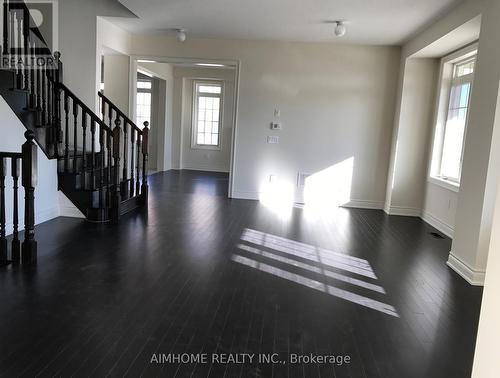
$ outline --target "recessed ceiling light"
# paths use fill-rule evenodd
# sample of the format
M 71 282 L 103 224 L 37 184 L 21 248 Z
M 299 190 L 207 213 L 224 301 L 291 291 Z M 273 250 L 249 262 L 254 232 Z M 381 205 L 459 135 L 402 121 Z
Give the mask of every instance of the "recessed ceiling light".
M 210 67 L 225 67 L 225 65 L 224 64 L 208 63 L 196 63 L 197 66 Z

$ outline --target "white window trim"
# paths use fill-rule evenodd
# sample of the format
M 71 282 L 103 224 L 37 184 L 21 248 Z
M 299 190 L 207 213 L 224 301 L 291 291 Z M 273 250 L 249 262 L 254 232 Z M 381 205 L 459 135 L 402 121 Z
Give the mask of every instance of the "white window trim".
M 459 192 L 460 186 L 460 182 L 451 178 L 447 178 L 440 175 L 440 171 L 446 125 L 449 109 L 449 105 L 452 85 L 471 77 L 475 72 L 464 77 L 457 78 L 453 79 L 454 64 L 466 61 L 477 54 L 478 43 L 474 43 L 447 56 L 442 58 L 439 76 L 438 96 L 436 106 L 434 127 L 433 134 L 433 141 L 430 158 L 431 162 L 427 181 L 455 192 Z M 469 96 L 469 106 L 464 134 L 464 142 L 462 148 L 462 162 L 460 166 L 460 177 L 462 167 L 465 142 L 468 124 L 470 104 L 472 93 L 472 84 Z
M 191 149 L 210 150 L 216 150 L 220 151 L 222 148 L 223 120 L 224 98 L 224 86 L 225 84 L 223 80 L 197 80 L 193 80 L 192 97 L 192 111 L 191 134 Z M 220 98 L 219 113 L 219 130 L 218 145 L 211 145 L 199 144 L 196 142 L 198 125 L 198 104 L 197 100 L 198 96 L 197 91 L 197 86 L 206 84 L 211 85 L 216 84 L 221 86 L 221 91 L 220 95 L 216 94 L 211 95 L 209 94 L 203 94 L 204 97 L 215 97 Z

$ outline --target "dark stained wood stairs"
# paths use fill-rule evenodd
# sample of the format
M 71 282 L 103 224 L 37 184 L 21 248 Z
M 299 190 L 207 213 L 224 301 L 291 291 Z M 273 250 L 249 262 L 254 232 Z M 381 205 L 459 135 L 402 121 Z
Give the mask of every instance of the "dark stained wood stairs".
M 20 62 L 17 66 L 2 66 L 0 72 L 0 93 L 25 127 L 32 132 L 37 143 L 48 158 L 58 160 L 58 187 L 68 198 L 90 221 L 101 222 L 116 220 L 125 213 L 147 205 L 148 194 L 147 171 L 148 147 L 148 123 L 140 127 L 100 92 L 101 112 L 99 116 L 63 83 L 63 66 L 60 53 L 51 51 L 44 42 L 42 34 L 31 18 L 28 6 L 22 1 L 4 1 L 4 20 L 2 56 L 12 58 L 4 60 Z M 34 59 L 45 64 L 32 67 L 28 63 Z M 12 30 L 19 30 L 18 38 L 12 38 Z

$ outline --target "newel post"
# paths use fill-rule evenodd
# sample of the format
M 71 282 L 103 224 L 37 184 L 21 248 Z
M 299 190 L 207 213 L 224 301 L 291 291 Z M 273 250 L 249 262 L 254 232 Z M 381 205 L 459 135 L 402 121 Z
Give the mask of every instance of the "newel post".
M 34 142 L 34 133 L 31 131 L 26 131 L 25 136 L 27 140 L 22 147 L 22 185 L 25 191 L 25 213 L 24 222 L 25 224 L 24 239 L 21 250 L 21 259 L 23 264 L 32 264 L 36 263 L 37 255 L 37 243 L 35 239 L 35 214 L 34 193 L 37 183 L 37 146 Z
M 143 204 L 147 207 L 148 201 L 148 194 L 147 171 L 148 151 L 149 127 L 149 122 L 144 122 L 144 127 L 142 131 L 142 149 L 141 147 L 143 158 L 143 165 L 142 178 L 141 193 Z
M 121 130 L 120 125 L 121 123 L 119 119 L 115 119 L 115 127 L 112 132 L 113 138 L 113 158 L 114 162 L 113 177 L 113 184 L 110 190 L 112 190 L 111 197 L 111 219 L 116 222 L 120 216 L 120 205 L 121 201 L 120 186 L 120 146 Z

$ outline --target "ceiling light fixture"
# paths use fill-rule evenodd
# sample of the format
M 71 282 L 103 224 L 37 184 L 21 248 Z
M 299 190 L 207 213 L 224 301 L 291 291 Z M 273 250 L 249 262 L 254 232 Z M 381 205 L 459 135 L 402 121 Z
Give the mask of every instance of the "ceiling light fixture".
M 185 42 L 185 41 L 187 37 L 186 33 L 184 29 L 177 29 L 176 32 L 176 37 L 177 41 L 181 43 Z
M 335 27 L 334 32 L 337 37 L 341 37 L 345 35 L 347 31 L 345 24 L 345 21 L 335 21 L 336 26 Z

